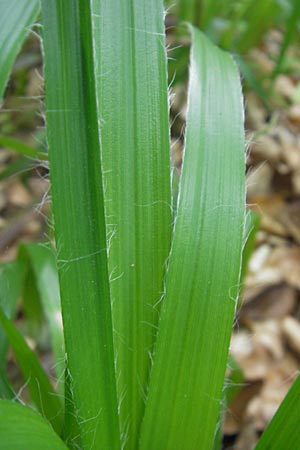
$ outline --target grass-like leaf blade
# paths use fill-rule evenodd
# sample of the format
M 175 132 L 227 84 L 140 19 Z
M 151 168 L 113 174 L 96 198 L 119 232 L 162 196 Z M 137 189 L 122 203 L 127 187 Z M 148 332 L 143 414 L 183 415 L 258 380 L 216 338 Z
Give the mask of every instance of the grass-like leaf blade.
M 151 358 L 158 320 L 159 302 L 162 293 L 165 262 L 169 253 L 171 233 L 170 154 L 169 136 L 167 73 L 162 0 L 134 0 L 129 2 L 122 0 L 94 0 L 93 5 L 93 17 L 97 89 L 100 121 L 102 171 L 104 179 L 108 256 L 112 305 L 118 393 L 119 400 L 122 441 L 128 449 L 136 448 L 144 405 Z
M 25 144 L 20 140 L 13 138 L 5 136 L 0 136 L 0 145 L 30 158 L 45 160 L 49 159 L 48 158 L 47 153 L 41 151 L 33 147 L 29 146 Z
M 3 399 L 12 399 L 15 397 L 15 393 L 7 378 L 6 374 L 4 373 L 3 369 L 0 369 L 0 398 Z
M 0 307 L 0 324 L 4 331 L 14 352 L 17 361 L 29 390 L 31 398 L 38 409 L 49 421 L 58 433 L 62 430 L 62 406 L 60 400 L 54 391 L 52 386 L 36 355 L 30 348 L 11 320 L 7 319 L 2 309 Z
M 28 407 L 21 405 L 15 402 L 2 400 L 0 402 L 0 450 L 22 450 L 26 449 L 35 450 L 67 450 L 67 448 L 49 424 L 38 414 Z
M 14 318 L 17 301 L 21 294 L 23 285 L 27 271 L 27 266 L 25 262 L 21 261 L 12 261 L 14 262 L 4 263 L 0 266 L 0 306 L 9 319 L 13 319 Z M 0 367 L 3 371 L 5 366 L 8 343 L 4 330 L 0 327 Z
M 62 379 L 65 368 L 64 358 L 65 354 L 64 347 L 63 331 L 61 317 L 61 311 L 59 287 L 58 277 L 55 257 L 53 249 L 45 244 L 36 244 L 30 243 L 21 245 L 19 251 L 19 258 L 22 262 L 23 258 L 27 259 L 28 264 L 34 275 L 34 279 L 44 313 L 48 322 L 50 330 L 52 343 L 52 347 L 54 354 L 55 371 L 58 379 Z
M 144 450 L 153 449 L 159 450 L 172 449 L 206 450 L 212 447 L 219 412 L 230 338 L 237 297 L 241 260 L 245 203 L 243 111 L 240 82 L 238 72 L 232 58 L 212 45 L 198 30 L 194 29 L 191 61 L 185 153 L 179 195 L 178 209 L 166 280 L 166 291 L 161 313 L 158 337 L 141 435 L 140 449 Z
M 276 78 L 277 75 L 281 72 L 287 50 L 295 35 L 299 25 L 300 11 L 300 0 L 292 0 L 291 11 L 285 25 L 285 31 L 283 39 L 280 48 L 279 54 L 276 63 L 275 67 L 272 74 L 272 78 Z
M 71 386 L 81 432 L 82 449 L 119 449 L 119 432 L 114 365 L 113 345 L 106 247 L 106 237 L 101 172 L 98 127 L 99 118 L 97 113 L 93 59 L 93 51 L 90 0 L 43 0 L 42 5 L 44 36 L 46 91 L 46 111 L 50 166 L 59 276 L 67 362 L 71 380 L 77 380 Z
M 254 47 L 261 39 L 263 35 L 279 13 L 280 15 L 280 2 L 275 2 L 272 0 L 263 0 L 259 2 L 254 0 L 250 0 L 246 3 L 246 7 L 244 10 L 243 17 L 245 21 L 245 28 L 237 40 L 236 45 L 236 49 L 243 55 L 252 47 Z
M 16 57 L 31 26 L 38 14 L 40 4 L 39 0 L 11 0 L 0 0 L 0 40 L 1 44 L 0 59 L 0 103 L 1 103 L 5 87 L 12 67 Z

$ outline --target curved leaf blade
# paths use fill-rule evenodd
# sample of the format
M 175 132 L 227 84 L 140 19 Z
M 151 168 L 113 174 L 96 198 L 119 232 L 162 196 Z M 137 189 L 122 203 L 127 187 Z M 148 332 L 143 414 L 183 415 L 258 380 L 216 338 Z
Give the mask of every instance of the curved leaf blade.
M 31 398 L 38 409 L 49 421 L 58 433 L 62 430 L 62 406 L 60 400 L 54 391 L 52 386 L 35 353 L 30 349 L 23 337 L 16 328 L 13 322 L 6 317 L 2 309 L 0 307 L 0 322 L 1 326 L 5 332 L 7 337 L 14 352 L 17 361 L 29 390 Z
M 50 426 L 42 417 L 29 408 L 14 402 L 1 400 L 0 403 L 0 450 L 22 450 L 26 449 L 35 450 L 67 450 L 67 448 Z
M 0 103 L 1 103 L 4 91 L 12 66 L 26 36 L 39 11 L 39 0 L 22 0 L 22 3 L 18 0 L 0 0 L 0 40 L 1 44 L 0 55 Z
M 221 399 L 230 338 L 237 297 L 241 262 L 245 208 L 243 109 L 240 82 L 238 72 L 232 59 L 213 45 L 198 30 L 194 29 L 191 62 L 185 151 L 176 222 L 166 278 L 166 289 L 159 326 L 158 337 L 141 435 L 140 449 L 144 450 L 173 448 L 195 450 L 212 448 Z

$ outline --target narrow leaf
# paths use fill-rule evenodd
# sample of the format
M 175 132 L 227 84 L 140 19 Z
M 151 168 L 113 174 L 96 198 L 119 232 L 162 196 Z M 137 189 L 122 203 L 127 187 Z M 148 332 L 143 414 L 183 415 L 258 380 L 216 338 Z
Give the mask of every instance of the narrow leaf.
M 256 92 L 260 97 L 266 109 L 270 111 L 269 99 L 270 95 L 268 90 L 264 86 L 261 81 L 257 78 L 249 64 L 246 61 L 246 60 L 235 54 L 235 60 L 237 63 L 242 76 L 249 88 Z
M 27 271 L 27 266 L 25 262 L 17 261 L 5 263 L 0 266 L 0 306 L 8 318 L 10 319 L 14 318 L 17 300 L 20 296 Z M 0 326 L 0 369 L 3 369 L 5 365 L 8 342 L 4 331 Z
M 119 431 L 114 366 L 113 344 L 106 248 L 106 242 L 98 128 L 99 118 L 97 114 L 93 59 L 90 0 L 43 0 L 42 7 L 44 30 L 47 129 L 49 144 L 50 173 L 52 185 L 52 192 L 61 298 L 68 369 L 73 383 L 71 387 L 80 426 L 83 449 L 119 449 Z M 76 429 L 66 432 L 75 435 Z
M 47 160 L 48 158 L 46 153 L 42 152 L 37 149 L 33 147 L 31 147 L 25 144 L 21 141 L 17 139 L 12 138 L 3 136 L 0 136 L 0 146 L 1 146 L 19 153 L 26 156 L 30 157 L 30 158 Z
M 29 31 L 32 24 L 36 18 L 39 10 L 39 0 L 11 0 L 0 0 L 0 40 L 1 44 L 0 53 L 0 103 L 1 103 L 4 91 L 12 66 L 25 38 Z
M 298 375 L 289 391 L 269 425 L 264 432 L 257 445 L 254 450 L 284 450 L 289 449 L 296 450 L 300 450 L 300 431 L 299 427 L 300 415 L 300 377 Z
M 53 427 L 58 432 L 60 432 L 62 427 L 62 421 L 61 414 L 62 410 L 60 401 L 53 389 L 46 374 L 41 366 L 37 357 L 33 351 L 31 350 L 22 336 L 11 321 L 7 319 L 2 309 L 0 309 L 0 323 L 5 332 L 12 347 L 19 366 L 29 389 L 32 400 L 35 404 L 40 412 L 49 420 Z
M 278 57 L 275 67 L 272 74 L 273 80 L 281 72 L 287 50 L 296 32 L 300 17 L 300 0 L 292 0 L 292 6 L 290 14 L 287 20 L 285 29 L 284 38 L 283 38 Z
M 15 397 L 15 393 L 7 378 L 6 374 L 4 373 L 3 369 L 0 368 L 0 398 L 3 399 L 12 399 Z
M 49 324 L 52 342 L 52 346 L 54 354 L 55 369 L 58 379 L 61 379 L 65 369 L 64 356 L 65 356 L 64 347 L 63 332 L 61 316 L 61 311 L 59 287 L 58 277 L 54 252 L 52 248 L 46 246 L 46 244 L 23 244 L 20 249 L 19 258 L 26 257 L 34 273 L 35 282 L 40 298 L 44 313 Z
M 162 294 L 164 269 L 170 246 L 171 226 L 170 159 L 167 74 L 162 0 L 134 0 L 129 2 L 122 0 L 93 0 L 93 21 L 96 63 L 96 80 L 99 110 L 101 142 L 101 157 L 104 180 L 108 257 L 113 318 L 114 336 L 122 442 L 128 449 L 136 448 L 143 412 L 152 352 L 157 328 L 160 299 Z
M 242 263 L 241 278 L 241 282 L 243 282 L 246 275 L 249 261 L 254 249 L 255 245 L 256 234 L 257 234 L 260 224 L 260 216 L 251 210 L 249 210 L 246 215 L 245 222 L 245 236 L 244 234 L 245 243 L 243 251 Z
M 140 449 L 145 450 L 186 449 L 195 450 L 212 448 L 221 399 L 230 338 L 238 291 L 243 235 L 245 193 L 244 160 L 243 109 L 239 76 L 232 58 L 212 45 L 198 30 L 194 29 L 191 61 L 186 138 L 183 168 L 180 184 L 178 209 L 166 280 L 166 290 L 161 313 L 158 337 L 141 435 Z
M 26 449 L 35 450 L 67 450 L 67 448 L 50 426 L 42 417 L 29 408 L 14 402 L 1 400 L 0 403 L 0 450 L 22 450 Z
M 27 336 L 31 338 L 35 341 L 38 341 L 41 336 L 45 324 L 43 310 L 40 299 L 40 296 L 36 285 L 34 272 L 30 269 L 30 265 L 28 263 L 28 270 L 25 279 L 24 285 L 22 291 L 22 308 L 24 315 L 24 329 Z

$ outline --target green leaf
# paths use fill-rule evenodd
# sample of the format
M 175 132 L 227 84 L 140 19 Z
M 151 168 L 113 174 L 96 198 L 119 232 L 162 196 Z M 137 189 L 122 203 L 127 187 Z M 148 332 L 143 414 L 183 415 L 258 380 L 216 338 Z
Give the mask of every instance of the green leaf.
M 27 270 L 27 267 L 25 263 L 20 261 L 13 261 L 15 262 L 3 263 L 0 267 L 0 305 L 2 309 L 9 318 L 13 318 L 15 314 L 16 304 L 21 292 Z M 15 394 L 13 389 L 10 384 L 5 373 L 6 360 L 8 345 L 8 340 L 5 332 L 0 326 L 0 398 L 13 398 Z
M 275 17 L 280 13 L 280 3 L 273 0 L 262 0 L 258 2 L 255 0 L 248 0 L 248 4 L 244 11 L 244 23 L 245 25 L 243 31 L 238 38 L 236 44 L 236 48 L 242 55 L 248 51 L 252 47 L 253 47 L 261 40 L 263 35 L 273 22 Z
M 64 388 L 65 404 L 65 410 L 64 427 L 62 432 L 62 436 L 65 442 L 71 450 L 77 450 L 82 448 L 81 443 L 80 431 L 79 426 L 77 419 L 73 393 L 71 386 L 72 386 L 72 381 L 70 373 L 66 368 L 65 375 L 65 384 Z
M 90 0 L 43 0 L 42 5 L 44 36 L 47 129 L 49 145 L 50 172 L 56 237 L 58 265 L 67 362 L 70 379 L 75 381 L 71 386 L 81 432 L 82 449 L 119 449 L 119 428 L 117 410 L 112 329 L 106 246 L 106 232 L 105 227 L 98 125 L 100 119 L 97 112 L 95 85 Z M 73 429 L 65 432 L 74 438 L 77 431 Z
M 170 157 L 167 73 L 162 0 L 135 0 L 131 1 L 117 0 L 104 1 L 94 0 L 93 5 L 93 21 L 96 62 L 96 78 L 100 123 L 102 169 L 103 173 L 109 271 L 112 305 L 118 393 L 122 442 L 129 450 L 137 447 L 139 430 L 143 413 L 152 353 L 156 333 L 166 260 L 170 249 L 171 228 Z
M 42 307 L 50 328 L 53 352 L 54 352 L 55 371 L 58 379 L 61 379 L 65 369 L 64 355 L 65 357 L 61 312 L 59 285 L 54 250 L 44 244 L 23 244 L 20 248 L 19 255 L 19 259 L 28 258 L 28 262 L 34 274 L 34 281 L 39 294 Z
M 15 397 L 15 393 L 7 378 L 7 377 L 2 368 L 0 368 L 0 398 L 3 399 L 12 399 Z
M 260 97 L 266 109 L 270 112 L 269 99 L 270 95 L 268 90 L 264 87 L 260 80 L 256 77 L 252 69 L 248 63 L 244 59 L 237 55 L 235 55 L 235 60 L 237 63 L 240 71 L 244 79 L 250 88 L 257 93 Z
M 199 0 L 179 0 L 179 9 L 178 13 L 181 20 L 188 21 L 194 24 L 195 25 L 199 25 L 200 14 L 200 10 L 202 13 L 202 5 L 203 7 L 202 3 L 200 8 L 200 4 Z
M 226 54 L 214 46 L 198 31 L 194 28 L 191 61 L 186 138 L 183 168 L 180 184 L 178 209 L 166 279 L 166 289 L 162 307 L 156 348 L 141 436 L 140 448 L 144 450 L 186 449 L 193 450 L 212 448 L 221 399 L 230 338 L 238 292 L 243 236 L 243 227 L 245 211 L 245 198 L 243 108 L 239 75 L 233 60 Z
M 286 23 L 284 38 L 283 38 L 278 57 L 275 67 L 272 74 L 273 80 L 281 72 L 286 52 L 297 30 L 297 26 L 299 25 L 300 11 L 300 0 L 292 0 L 292 6 L 291 11 Z
M 226 3 L 222 0 L 196 0 L 198 4 L 201 3 L 201 27 L 205 27 L 206 29 L 209 24 L 209 23 L 214 17 L 219 15 L 221 11 L 224 7 L 224 5 L 228 4 L 229 0 Z
M 246 215 L 245 224 L 245 235 L 244 237 L 245 241 L 245 245 L 243 251 L 242 265 L 241 278 L 241 282 L 243 282 L 245 276 L 247 271 L 249 261 L 254 249 L 255 245 L 256 234 L 257 234 L 260 224 L 260 216 L 251 210 L 249 210 Z
M 27 35 L 32 24 L 36 18 L 39 10 L 39 0 L 11 0 L 0 0 L 0 40 L 1 44 L 0 57 L 0 103 L 1 103 L 4 91 L 12 66 L 26 36 Z
M 17 139 L 12 138 L 3 136 L 0 136 L 0 146 L 4 147 L 19 153 L 28 157 L 38 159 L 47 160 L 48 158 L 47 154 L 25 144 L 21 141 Z
M 256 450 L 284 450 L 289 449 L 296 450 L 300 450 L 300 432 L 299 428 L 300 414 L 300 377 L 298 375 L 288 393 L 278 409 L 275 415 L 261 437 L 255 449 Z
M 6 316 L 10 319 L 14 318 L 17 300 L 20 296 L 27 271 L 27 264 L 21 261 L 15 261 L 13 262 L 5 263 L 0 266 L 0 305 Z M 6 360 L 6 356 L 8 344 L 5 332 L 0 326 L 0 370 L 4 368 Z
M 0 307 L 0 323 L 12 347 L 19 366 L 29 390 L 32 399 L 38 409 L 50 422 L 55 430 L 59 433 L 62 427 L 62 422 L 61 417 L 62 407 L 59 399 L 53 389 L 46 374 L 41 366 L 37 357 L 33 351 L 31 350 L 22 336 L 11 321 L 7 318 L 2 309 Z
M 25 279 L 22 291 L 22 310 L 24 314 L 24 333 L 34 341 L 38 341 L 42 334 L 45 323 L 44 320 L 44 316 L 39 293 L 37 289 L 35 276 L 33 272 L 30 268 L 30 266 L 28 263 L 28 270 Z
M 14 402 L 1 400 L 0 403 L 0 450 L 22 450 L 26 449 L 35 450 L 67 450 L 67 448 L 50 426 L 42 417 L 29 408 Z

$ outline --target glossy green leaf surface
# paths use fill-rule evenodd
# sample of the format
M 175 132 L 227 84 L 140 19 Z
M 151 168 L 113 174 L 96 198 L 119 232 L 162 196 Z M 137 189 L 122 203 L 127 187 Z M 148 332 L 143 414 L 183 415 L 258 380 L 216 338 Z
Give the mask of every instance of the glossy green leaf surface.
M 178 209 L 166 278 L 165 295 L 162 305 L 161 316 L 145 414 L 141 434 L 140 450 L 186 449 L 193 450 L 206 450 L 212 448 L 219 412 L 230 338 L 238 291 L 242 249 L 245 208 L 245 197 L 243 111 L 240 82 L 237 69 L 231 57 L 214 46 L 198 31 L 194 28 L 191 61 L 186 137 L 183 169 L 180 183 Z
M 38 409 L 49 421 L 58 433 L 62 430 L 62 406 L 60 400 L 54 390 L 35 353 L 30 348 L 23 337 L 16 328 L 13 322 L 7 319 L 2 309 L 0 309 L 0 324 L 4 331 L 14 352 L 16 359 L 24 378 L 25 382 L 28 387 L 32 401 L 34 402 Z
M 119 430 L 115 379 L 113 346 L 104 213 L 98 128 L 99 118 L 97 112 L 93 60 L 93 51 L 90 0 L 43 0 L 42 5 L 46 90 L 46 111 L 52 193 L 61 299 L 68 370 L 73 383 L 71 387 L 75 404 L 74 408 L 81 431 L 82 449 L 119 449 Z M 78 431 L 70 429 L 70 438 Z
M 0 450 L 67 450 L 67 448 L 52 428 L 40 415 L 36 413 L 30 408 L 11 401 L 6 401 L 0 400 Z
M 162 294 L 165 264 L 170 248 L 171 229 L 170 156 L 168 110 L 168 92 L 162 0 L 134 0 L 129 2 L 122 0 L 94 0 L 93 5 L 93 19 L 96 71 L 96 81 L 100 121 L 101 159 L 103 173 L 109 273 L 112 304 L 118 397 L 120 408 L 120 421 L 122 441 L 128 449 L 136 448 L 144 405 L 151 359 L 157 328 L 160 299 Z
M 0 41 L 1 45 L 0 50 L 0 103 L 1 103 L 4 91 L 12 66 L 25 38 L 29 31 L 32 24 L 36 18 L 39 10 L 39 0 L 0 0 Z
M 300 377 L 298 375 L 288 393 L 275 414 L 269 425 L 264 432 L 254 450 L 285 450 L 289 449 L 296 450 L 300 450 L 300 431 L 299 427 L 300 415 Z

